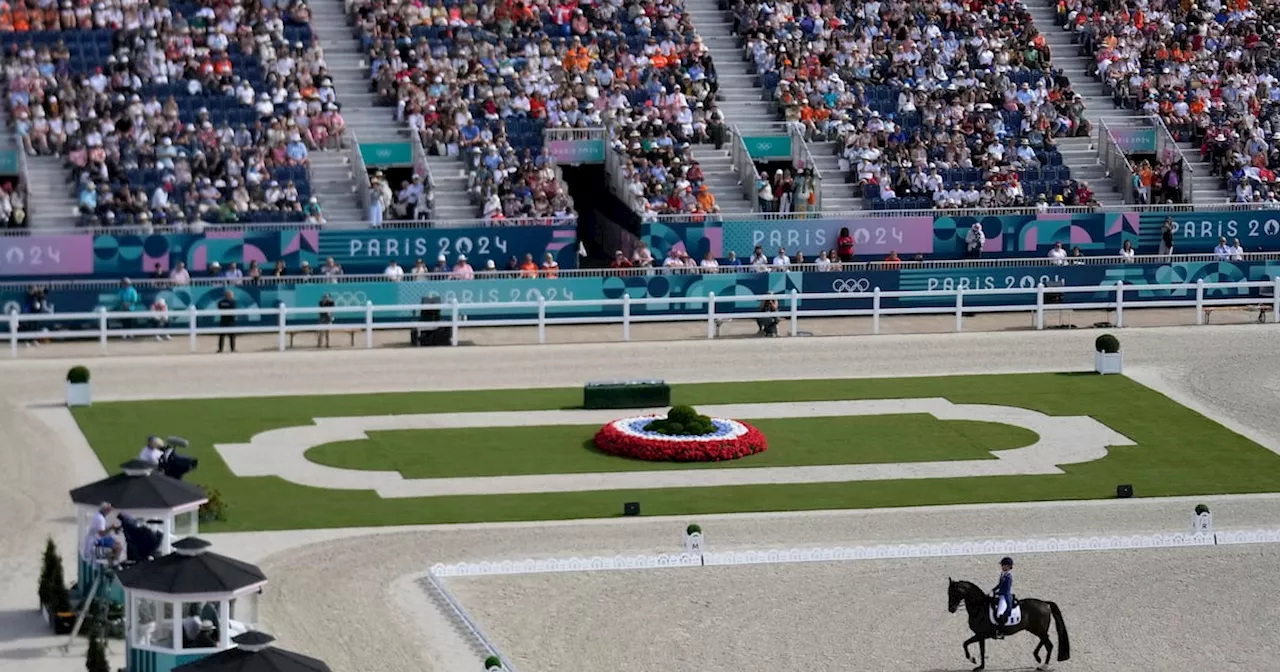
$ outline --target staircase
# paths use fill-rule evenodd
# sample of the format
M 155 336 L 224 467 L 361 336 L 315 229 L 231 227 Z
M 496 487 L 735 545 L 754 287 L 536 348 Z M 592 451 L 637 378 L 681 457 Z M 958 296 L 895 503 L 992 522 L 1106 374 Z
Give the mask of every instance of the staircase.
M 356 134 L 361 142 L 394 142 L 407 140 L 409 131 L 403 124 L 394 121 L 394 109 L 378 105 L 372 90 L 367 55 L 362 52 L 346 15 L 344 5 L 340 0 L 311 3 L 312 28 L 323 51 L 347 127 Z
M 79 221 L 77 200 L 68 182 L 70 173 L 64 168 L 62 158 L 50 156 L 28 156 L 26 160 L 27 170 L 26 176 L 28 193 L 29 228 L 35 231 L 57 230 L 74 228 Z
M 759 87 L 757 76 L 748 72 L 748 62 L 744 60 L 741 37 L 731 34 L 731 14 L 718 8 L 718 0 L 686 0 L 685 9 L 713 59 L 718 80 L 717 105 L 723 113 L 729 126 L 738 126 L 745 134 L 756 135 L 785 134 L 785 126 L 778 116 L 774 102 L 764 99 L 764 91 Z
M 822 175 L 821 194 L 821 207 L 824 212 L 840 212 L 859 211 L 864 209 L 862 199 L 854 194 L 853 185 L 845 181 L 850 172 L 840 170 L 838 152 L 841 146 L 839 142 L 828 141 L 819 143 L 813 142 L 808 143 L 816 167 Z
M 438 220 L 467 220 L 480 218 L 481 213 L 481 205 L 472 203 L 468 189 L 468 174 L 460 158 L 447 156 L 428 156 L 427 160 L 434 182 L 434 218 Z
M 310 152 L 310 181 L 312 193 L 318 200 L 327 225 L 337 228 L 355 227 L 359 228 L 367 226 L 367 213 L 363 212 L 359 204 L 358 187 L 353 175 L 349 152 L 332 150 L 323 152 Z
M 1192 197 L 1191 202 L 1196 204 L 1207 203 L 1227 203 L 1231 201 L 1232 195 L 1224 185 L 1221 177 L 1210 175 L 1211 167 L 1210 161 L 1201 155 L 1200 146 L 1193 142 L 1188 141 L 1176 143 L 1184 158 L 1184 164 L 1192 177 Z
M 734 170 L 733 162 L 728 148 L 716 150 L 714 145 L 693 145 L 691 148 L 693 156 L 703 170 L 706 185 L 724 215 L 743 215 L 755 211 L 755 200 L 747 198 L 741 185 L 740 176 Z

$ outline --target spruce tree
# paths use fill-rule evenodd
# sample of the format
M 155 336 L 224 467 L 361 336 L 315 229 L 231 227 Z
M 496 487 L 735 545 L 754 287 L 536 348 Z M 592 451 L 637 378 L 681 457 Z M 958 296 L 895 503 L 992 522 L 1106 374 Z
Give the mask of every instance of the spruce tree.
M 102 639 L 95 633 L 90 637 L 89 646 L 86 659 L 86 668 L 87 672 L 111 672 L 110 666 Z

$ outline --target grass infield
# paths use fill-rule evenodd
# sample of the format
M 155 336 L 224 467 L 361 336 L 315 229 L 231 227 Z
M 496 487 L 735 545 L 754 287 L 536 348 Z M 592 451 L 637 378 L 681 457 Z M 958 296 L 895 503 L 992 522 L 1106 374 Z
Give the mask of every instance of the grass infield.
M 607 517 L 620 515 L 622 501 L 642 501 L 645 514 L 664 515 L 1108 498 L 1119 483 L 1133 483 L 1138 496 L 1272 492 L 1280 478 L 1280 456 L 1126 377 L 1089 374 L 1029 374 L 927 378 L 817 380 L 673 386 L 673 403 L 708 404 L 943 397 L 953 402 L 1023 407 L 1054 415 L 1090 415 L 1139 444 L 1116 448 L 1103 460 L 1063 467 L 1065 474 L 840 483 L 761 485 L 395 499 L 384 500 L 371 491 L 337 491 L 300 486 L 277 477 L 238 478 L 230 473 L 212 444 L 242 442 L 267 429 L 310 424 L 315 417 L 461 412 L 539 410 L 580 407 L 581 388 L 184 400 L 100 403 L 73 411 L 78 424 L 109 472 L 136 455 L 146 436 L 177 434 L 191 441 L 189 452 L 202 461 L 189 480 L 220 491 L 229 506 L 228 520 L 206 528 L 219 531 Z M 769 452 L 737 462 L 714 465 L 671 465 L 640 463 L 600 454 L 586 446 L 596 428 L 580 426 L 377 432 L 367 441 L 327 444 L 310 450 L 307 457 L 321 463 L 350 468 L 399 470 L 407 477 L 591 472 L 662 468 L 700 468 L 896 462 L 989 457 L 988 451 L 1027 445 L 1036 439 L 1028 430 L 980 421 L 942 422 L 928 416 L 857 416 L 844 418 L 758 421 L 770 442 Z

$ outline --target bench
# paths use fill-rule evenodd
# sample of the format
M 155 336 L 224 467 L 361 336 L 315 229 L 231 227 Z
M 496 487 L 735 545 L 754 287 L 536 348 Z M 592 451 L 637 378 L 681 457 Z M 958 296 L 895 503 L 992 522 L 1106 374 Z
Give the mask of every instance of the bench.
M 1211 314 L 1215 311 L 1237 311 L 1250 312 L 1257 311 L 1257 323 L 1263 323 L 1267 314 L 1271 312 L 1273 306 L 1266 304 L 1260 304 L 1256 305 L 1220 306 L 1203 307 L 1205 323 L 1209 324 Z
M 327 330 L 331 334 L 347 334 L 349 337 L 349 345 L 354 348 L 356 335 L 363 332 L 364 328 L 337 328 L 335 329 Z M 326 331 L 326 330 L 306 330 L 302 331 L 289 331 L 289 348 L 293 348 L 295 337 L 302 334 L 316 335 L 319 340 Z

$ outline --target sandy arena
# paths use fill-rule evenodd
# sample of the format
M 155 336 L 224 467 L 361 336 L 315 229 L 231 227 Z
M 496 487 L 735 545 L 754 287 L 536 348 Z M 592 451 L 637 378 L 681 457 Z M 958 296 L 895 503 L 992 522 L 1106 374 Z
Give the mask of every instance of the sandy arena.
M 449 585 L 523 672 L 576 669 L 823 670 L 964 670 L 958 644 L 967 636 L 962 616 L 946 614 L 946 576 L 990 582 L 995 578 L 990 557 L 451 579 Z M 109 357 L 92 360 L 95 400 L 581 385 L 585 380 L 659 376 L 673 382 L 1085 370 L 1091 366 L 1094 331 L 958 334 L 444 349 Z M 644 518 L 625 521 L 207 535 L 219 552 L 260 564 L 269 577 L 262 626 L 286 647 L 319 657 L 341 672 L 478 670 L 478 655 L 416 584 L 433 562 L 672 551 L 684 521 Z M 1056 670 L 1250 670 L 1274 667 L 1278 546 L 1237 547 L 1044 555 L 1020 558 L 1019 593 L 1059 601 L 1071 633 L 1073 657 Z M 67 490 L 105 474 L 60 403 L 67 359 L 34 359 L 0 363 L 0 422 L 6 441 L 0 457 L 0 533 L 0 670 L 59 672 L 83 669 L 83 644 L 63 655 L 36 616 L 35 584 L 43 538 L 52 534 L 66 550 L 76 542 Z M 772 515 L 699 516 L 716 550 L 889 542 L 1186 530 L 1191 500 L 1116 501 Z M 1280 453 L 1280 361 L 1274 356 L 1275 327 L 1251 325 L 1122 330 L 1127 374 Z M 1225 529 L 1280 526 L 1280 496 L 1202 498 Z M 1032 640 L 1022 636 L 992 647 L 989 670 L 1028 669 Z

